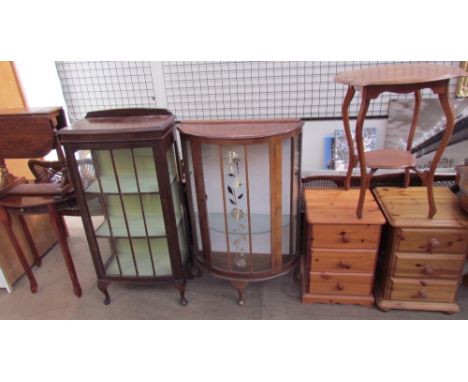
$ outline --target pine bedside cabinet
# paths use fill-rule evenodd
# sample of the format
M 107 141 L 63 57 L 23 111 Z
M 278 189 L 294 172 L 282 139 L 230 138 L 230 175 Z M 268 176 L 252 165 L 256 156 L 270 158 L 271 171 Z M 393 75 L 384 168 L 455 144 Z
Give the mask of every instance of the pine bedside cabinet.
M 426 191 L 425 187 L 395 188 L 382 188 L 373 189 L 375 196 L 387 218 L 389 225 L 386 229 L 383 239 L 383 255 L 379 263 L 378 280 L 376 284 L 376 303 L 381 310 L 402 309 L 437 311 L 452 313 L 458 312 L 460 308 L 456 302 L 456 296 L 467 252 L 468 236 L 468 217 L 459 206 L 455 195 L 447 188 L 434 188 L 434 196 L 438 206 L 437 212 L 432 219 L 427 217 L 428 209 Z
M 365 199 L 363 219 L 357 219 L 355 212 L 355 207 L 359 197 L 359 189 L 351 189 L 347 191 L 340 189 L 309 189 L 304 191 L 307 226 L 307 251 L 302 263 L 302 303 L 330 303 L 371 305 L 375 302 L 372 292 L 374 280 L 374 273 L 382 226 L 386 221 L 370 191 Z

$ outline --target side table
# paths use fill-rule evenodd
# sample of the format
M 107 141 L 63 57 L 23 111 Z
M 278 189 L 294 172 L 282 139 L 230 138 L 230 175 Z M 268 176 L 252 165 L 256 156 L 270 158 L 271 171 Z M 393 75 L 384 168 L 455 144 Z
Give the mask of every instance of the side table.
M 405 169 L 405 187 L 409 185 L 409 170 L 416 171 L 426 187 L 429 205 L 429 218 L 434 217 L 436 210 L 432 185 L 435 171 L 452 134 L 454 126 L 454 115 L 449 98 L 449 79 L 468 75 L 463 69 L 455 67 L 435 64 L 422 64 L 404 64 L 375 67 L 339 73 L 335 78 L 336 82 L 349 86 L 342 107 L 342 111 L 345 133 L 349 149 L 349 161 L 345 189 L 349 188 L 352 170 L 359 160 L 361 177 L 361 189 L 356 214 L 358 218 L 362 218 L 365 195 L 373 175 L 378 169 Z M 364 152 L 363 135 L 363 126 L 370 102 L 384 92 L 390 92 L 402 94 L 414 93 L 416 99 L 413 117 L 408 139 L 406 150 L 387 149 Z M 445 131 L 439 147 L 428 170 L 422 172 L 416 169 L 416 158 L 411 152 L 413 140 L 420 112 L 421 96 L 421 89 L 431 89 L 438 97 L 447 120 Z M 357 154 L 355 153 L 349 119 L 349 106 L 357 90 L 361 92 L 361 102 L 355 131 Z M 367 167 L 371 169 L 367 174 Z
M 50 196 L 45 195 L 48 190 L 55 191 L 56 185 L 54 184 L 37 185 L 33 184 L 17 185 L 10 195 L 0 199 L 0 222 L 4 227 L 16 252 L 18 258 L 29 280 L 31 292 L 36 293 L 38 286 L 37 282 L 29 266 L 28 262 L 17 238 L 12 228 L 11 215 L 19 215 L 21 225 L 29 246 L 34 258 L 34 264 L 40 266 L 42 263 L 30 232 L 24 219 L 24 215 L 33 214 L 48 214 L 51 220 L 53 230 L 61 248 L 66 265 L 72 284 L 74 293 L 77 297 L 81 297 L 82 291 L 67 242 L 67 231 L 59 211 L 63 208 L 69 208 L 74 205 L 74 194 L 71 193 L 62 197 L 58 197 L 51 192 Z M 28 190 L 33 190 L 35 186 L 40 186 L 40 193 L 36 196 L 31 193 L 31 195 L 27 195 Z M 18 194 L 13 194 L 16 190 Z

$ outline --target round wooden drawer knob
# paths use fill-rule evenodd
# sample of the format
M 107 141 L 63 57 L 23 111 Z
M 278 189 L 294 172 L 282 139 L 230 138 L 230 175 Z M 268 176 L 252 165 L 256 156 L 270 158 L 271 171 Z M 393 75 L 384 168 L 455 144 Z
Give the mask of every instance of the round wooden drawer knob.
M 336 289 L 339 291 L 343 291 L 344 289 L 344 285 L 340 282 L 339 281 L 336 285 Z
M 425 265 L 423 269 L 423 273 L 427 275 L 433 275 L 434 273 L 434 272 L 433 268 L 429 265 Z
M 343 231 L 343 232 L 340 233 L 341 241 L 344 243 L 348 243 L 350 241 L 349 237 L 347 233 Z
M 428 247 L 428 251 L 431 252 L 436 248 L 439 248 L 441 244 L 440 243 L 437 238 L 432 238 L 429 243 Z
M 351 265 L 350 265 L 342 260 L 338 263 L 338 265 L 339 267 L 345 269 L 351 269 Z
M 426 289 L 421 289 L 418 293 L 417 297 L 422 299 L 426 299 L 428 297 Z

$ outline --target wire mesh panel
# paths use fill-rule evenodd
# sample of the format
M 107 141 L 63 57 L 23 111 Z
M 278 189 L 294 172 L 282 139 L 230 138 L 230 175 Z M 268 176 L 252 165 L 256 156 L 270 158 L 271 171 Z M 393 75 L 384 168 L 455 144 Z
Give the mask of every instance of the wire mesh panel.
M 116 108 L 143 107 L 156 107 L 156 102 L 150 62 L 138 61 L 90 61 L 70 62 L 58 61 L 56 65 L 69 115 L 71 121 L 83 118 L 88 111 Z
M 206 62 L 188 61 L 178 62 L 163 62 L 163 68 L 168 108 L 174 112 L 179 120 L 190 119 L 236 119 L 297 117 L 307 119 L 341 118 L 341 107 L 347 86 L 335 83 L 334 78 L 336 74 L 343 71 L 397 63 L 396 61 L 319 61 L 313 62 L 299 61 L 232 61 Z M 368 117 L 384 117 L 388 115 L 388 100 L 398 98 L 405 98 L 409 96 L 386 93 L 371 103 L 368 113 Z M 359 108 L 359 97 L 355 97 L 350 107 L 350 116 L 356 116 Z M 459 66 L 459 61 L 445 61 L 436 63 Z M 433 97 L 432 91 L 423 91 L 423 97 Z M 452 81 L 451 92 L 455 93 L 456 81 Z
M 333 119 L 341 119 L 341 106 L 347 86 L 335 83 L 334 78 L 336 74 L 343 71 L 396 63 L 396 61 L 214 61 L 207 62 L 195 61 L 169 61 L 162 64 L 164 83 L 155 85 L 165 88 L 167 100 L 159 100 L 175 113 L 179 120 L 196 119 L 241 119 L 274 118 Z M 82 118 L 89 111 L 109 108 L 132 107 L 156 107 L 156 100 L 151 63 L 144 61 L 115 61 L 67 62 L 59 61 L 56 65 L 71 121 Z M 388 100 L 393 99 L 404 99 L 410 96 L 385 93 L 370 104 L 368 117 L 386 117 L 388 113 Z M 350 117 L 356 117 L 359 106 L 359 97 L 355 97 L 350 107 Z M 445 61 L 436 63 L 459 66 L 460 61 Z M 422 97 L 435 97 L 429 90 L 425 90 Z M 451 94 L 455 93 L 456 81 L 451 82 Z

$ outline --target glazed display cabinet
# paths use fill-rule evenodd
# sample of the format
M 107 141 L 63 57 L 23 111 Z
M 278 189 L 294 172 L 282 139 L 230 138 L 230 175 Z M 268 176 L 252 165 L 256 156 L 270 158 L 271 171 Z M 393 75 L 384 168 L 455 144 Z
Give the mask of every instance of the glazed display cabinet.
M 216 276 L 230 280 L 238 293 L 240 306 L 244 303 L 244 289 L 249 282 L 264 280 L 287 273 L 297 265 L 299 252 L 300 155 L 302 122 L 298 120 L 258 120 L 254 121 L 205 121 L 183 122 L 178 127 L 181 134 L 193 238 L 194 263 Z
M 177 149 L 174 138 L 174 117 L 169 111 L 158 109 L 123 109 L 89 113 L 85 119 L 75 121 L 72 126 L 61 131 L 60 137 L 66 152 L 68 164 L 78 200 L 86 234 L 98 279 L 98 287 L 105 295 L 104 305 L 110 302 L 108 287 L 111 282 L 150 284 L 162 282 L 173 282 L 179 291 L 182 305 L 187 303 L 184 296 L 188 254 L 188 229 L 179 172 Z

